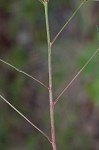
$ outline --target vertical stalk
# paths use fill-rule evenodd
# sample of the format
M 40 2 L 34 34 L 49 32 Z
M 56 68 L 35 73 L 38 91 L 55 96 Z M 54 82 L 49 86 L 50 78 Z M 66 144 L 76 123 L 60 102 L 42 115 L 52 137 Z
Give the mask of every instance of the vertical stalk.
M 45 13 L 46 27 L 47 35 L 48 49 L 48 66 L 49 80 L 49 96 L 50 110 L 50 116 L 51 130 L 51 137 L 53 150 L 57 150 L 56 143 L 55 129 L 54 120 L 54 110 L 53 97 L 52 82 L 52 73 L 51 58 L 51 46 L 50 33 L 49 26 L 48 11 L 48 0 L 45 0 L 44 3 Z

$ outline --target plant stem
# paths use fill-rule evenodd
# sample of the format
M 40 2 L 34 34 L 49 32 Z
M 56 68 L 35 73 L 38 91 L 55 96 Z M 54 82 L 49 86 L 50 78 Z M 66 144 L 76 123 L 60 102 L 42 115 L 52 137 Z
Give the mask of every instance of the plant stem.
M 48 66 L 49 80 L 49 96 L 50 110 L 50 116 L 51 130 L 51 134 L 52 144 L 53 150 L 57 150 L 56 143 L 55 129 L 54 120 L 54 112 L 53 97 L 52 82 L 52 73 L 51 58 L 51 44 L 50 40 L 51 42 L 50 37 L 49 23 L 48 14 L 48 1 L 45 1 L 44 3 L 45 13 L 46 27 L 47 35 L 48 49 Z

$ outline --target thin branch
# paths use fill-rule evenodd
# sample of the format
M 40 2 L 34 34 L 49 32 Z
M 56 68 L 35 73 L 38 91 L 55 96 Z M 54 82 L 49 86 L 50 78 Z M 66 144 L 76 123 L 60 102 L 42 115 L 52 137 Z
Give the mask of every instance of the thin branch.
M 32 76 L 21 70 L 9 63 L 1 59 L 0 60 L 1 62 L 11 67 L 20 73 L 21 73 L 36 81 L 37 82 L 48 89 L 48 87 L 42 82 Z
M 41 130 L 35 125 L 26 117 L 17 109 L 9 102 L 8 103 L 8 99 L 7 101 L 0 93 L 0 98 L 2 99 L 14 110 L 22 117 L 31 125 L 43 135 L 50 143 L 52 143 L 49 137 Z
M 67 22 L 66 20 L 66 23 L 64 25 L 57 34 L 51 42 L 51 47 L 57 39 L 61 33 L 72 19 L 76 14 L 78 11 L 83 5 L 86 1 L 87 0 L 84 0 L 84 1 L 80 3 L 80 4 L 71 16 L 68 20 Z
M 64 92 L 68 91 L 67 90 L 71 85 L 77 78 L 86 67 L 95 56 L 99 51 L 99 48 L 97 49 L 96 50 L 88 60 L 84 65 L 78 72 L 74 77 L 69 83 L 62 91 L 58 97 L 54 100 L 54 105 L 57 105 L 55 104 L 59 101 L 60 97 L 64 94 Z

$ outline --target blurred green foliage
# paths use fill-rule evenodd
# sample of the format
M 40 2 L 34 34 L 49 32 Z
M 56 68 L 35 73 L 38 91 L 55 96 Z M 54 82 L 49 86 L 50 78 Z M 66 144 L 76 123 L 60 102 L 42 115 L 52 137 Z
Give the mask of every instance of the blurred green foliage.
M 10 83 L 9 90 L 12 91 L 11 94 L 11 96 L 14 102 L 12 103 L 15 104 L 17 106 L 21 105 L 20 104 L 21 95 L 23 90 L 26 79 L 27 78 L 25 78 L 22 76 L 17 76 L 12 83 L 11 85 Z M 14 90 L 13 91 L 13 89 L 14 89 Z
M 37 143 L 38 139 L 36 136 L 30 135 L 26 141 L 27 145 L 27 149 L 32 150 L 37 148 L 38 142 Z
M 20 69 L 25 67 L 28 63 L 28 61 L 29 57 L 28 59 L 28 54 L 24 49 L 24 48 L 19 47 L 15 46 L 17 47 L 11 49 L 10 54 L 8 59 L 10 63 L 17 67 L 17 68 L 21 68 Z
M 92 79 L 94 80 L 90 82 L 92 83 L 87 84 L 86 88 L 90 97 L 90 98 L 95 104 L 99 105 L 99 78 L 98 77 L 94 79 Z
M 7 140 L 9 132 L 9 128 L 8 123 L 7 115 L 3 113 L 0 113 L 0 149 L 5 150 L 7 145 Z
M 93 59 L 84 70 L 84 74 L 87 78 L 91 79 L 87 82 L 86 83 L 85 87 L 90 98 L 90 100 L 94 102 L 95 103 L 99 104 L 99 73 L 98 69 L 99 63 L 98 52 L 97 54 Z M 82 57 L 80 57 L 79 63 L 82 67 L 92 55 L 98 47 L 99 40 L 99 36 L 98 33 L 96 33 L 93 43 L 90 43 L 85 46 L 87 47 L 84 47 L 84 51 Z

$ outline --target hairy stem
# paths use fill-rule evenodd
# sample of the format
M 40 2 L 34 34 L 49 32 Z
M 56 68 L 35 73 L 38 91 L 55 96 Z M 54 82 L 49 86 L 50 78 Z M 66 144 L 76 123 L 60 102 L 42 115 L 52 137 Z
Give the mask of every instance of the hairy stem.
M 48 49 L 48 66 L 49 80 L 49 96 L 50 110 L 50 116 L 51 130 L 51 134 L 52 144 L 53 150 L 57 150 L 56 143 L 55 129 L 54 122 L 54 112 L 53 97 L 52 82 L 52 73 L 51 58 L 51 48 L 50 35 L 49 26 L 48 11 L 48 1 L 45 1 L 44 3 L 45 13 L 46 27 L 47 35 Z

